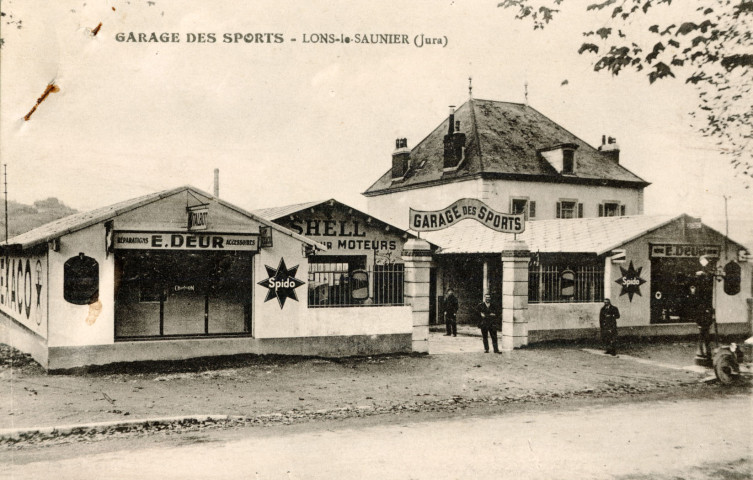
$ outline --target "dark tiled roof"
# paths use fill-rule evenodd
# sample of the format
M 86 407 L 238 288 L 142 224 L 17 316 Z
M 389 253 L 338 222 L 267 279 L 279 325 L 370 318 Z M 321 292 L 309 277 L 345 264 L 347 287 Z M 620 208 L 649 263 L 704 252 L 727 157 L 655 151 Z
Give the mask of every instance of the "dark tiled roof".
M 438 182 L 448 182 L 478 175 L 501 178 L 505 177 L 567 183 L 595 183 L 618 184 L 635 187 L 646 187 L 648 183 L 625 168 L 615 161 L 566 130 L 530 106 L 522 104 L 476 99 L 471 99 L 456 110 L 455 119 L 461 121 L 461 131 L 466 133 L 466 159 L 456 173 L 443 174 L 444 137 L 448 129 L 449 117 L 411 150 L 411 169 L 407 177 L 401 182 L 392 182 L 390 169 L 365 192 L 366 196 Z M 563 144 L 577 144 L 575 173 L 564 175 L 557 172 L 538 152 Z

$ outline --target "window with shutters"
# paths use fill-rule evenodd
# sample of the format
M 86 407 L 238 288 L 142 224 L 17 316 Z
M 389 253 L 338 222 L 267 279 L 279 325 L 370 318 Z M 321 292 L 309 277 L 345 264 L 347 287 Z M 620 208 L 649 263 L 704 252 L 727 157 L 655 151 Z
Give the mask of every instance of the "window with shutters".
M 576 201 L 578 200 L 560 200 L 557 204 L 556 214 L 556 218 L 568 219 L 579 218 L 583 218 L 583 204 Z
M 599 205 L 599 217 L 612 217 L 624 215 L 625 210 L 625 206 L 620 204 L 619 202 L 608 202 L 604 202 Z
M 524 214 L 526 220 L 530 219 L 535 217 L 535 202 L 531 201 L 524 197 L 517 197 L 511 199 L 510 209 L 510 213 L 515 214 Z

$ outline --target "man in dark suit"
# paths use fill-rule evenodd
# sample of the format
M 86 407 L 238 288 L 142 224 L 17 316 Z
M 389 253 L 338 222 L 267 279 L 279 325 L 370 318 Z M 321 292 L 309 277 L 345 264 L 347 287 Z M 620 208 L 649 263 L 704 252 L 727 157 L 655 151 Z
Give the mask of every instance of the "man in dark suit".
M 496 326 L 496 321 L 497 317 L 496 313 L 492 310 L 490 302 L 491 298 L 490 294 L 484 294 L 484 300 L 476 308 L 478 325 L 481 330 L 485 353 L 489 353 L 488 336 L 490 336 L 492 341 L 493 351 L 496 353 L 500 353 L 498 346 Z
M 685 320 L 695 322 L 699 329 L 699 343 L 696 356 L 703 359 L 707 362 L 711 362 L 712 358 L 710 343 L 711 338 L 710 333 L 710 329 L 714 322 L 714 318 L 709 301 L 703 298 L 699 294 L 695 285 L 689 285 L 689 294 L 685 297 L 683 307 Z
M 446 296 L 443 303 L 444 317 L 446 328 L 446 332 L 445 336 L 457 336 L 457 323 L 456 316 L 459 306 L 457 297 L 455 296 L 452 288 L 448 288 L 446 292 Z
M 617 325 L 617 319 L 621 318 L 618 308 L 611 304 L 611 300 L 608 298 L 604 298 L 604 306 L 601 308 L 599 318 L 600 324 L 601 336 L 605 349 L 605 353 L 612 355 L 616 355 Z

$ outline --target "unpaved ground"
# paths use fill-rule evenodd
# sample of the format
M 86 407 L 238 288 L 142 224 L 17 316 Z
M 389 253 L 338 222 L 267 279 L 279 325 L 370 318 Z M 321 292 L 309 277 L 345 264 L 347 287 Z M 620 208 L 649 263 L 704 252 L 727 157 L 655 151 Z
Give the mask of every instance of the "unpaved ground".
M 483 406 L 559 401 L 565 399 L 604 400 L 687 394 L 713 396 L 719 392 L 719 386 L 698 384 L 703 374 L 638 363 L 624 358 L 595 355 L 582 351 L 583 347 L 599 347 L 586 344 L 549 344 L 498 355 L 479 353 L 432 355 L 381 356 L 335 360 L 314 358 L 262 357 L 203 359 L 185 362 L 131 365 L 63 375 L 47 375 L 34 363 L 17 359 L 11 368 L 7 361 L 0 369 L 0 429 L 78 424 L 97 422 L 204 414 L 237 416 L 240 424 L 290 423 L 320 419 L 389 414 L 411 411 L 444 412 Z M 657 357 L 665 364 L 692 365 L 695 346 L 692 342 L 671 342 L 624 344 L 622 351 L 642 358 Z M 480 347 L 480 339 L 431 335 L 438 345 L 456 340 Z M 178 425 L 162 425 L 155 428 L 168 430 L 182 427 Z M 192 428 L 202 426 L 188 421 L 185 426 Z
M 591 479 L 744 479 L 753 475 L 749 433 L 753 423 L 749 396 L 737 394 L 719 398 L 582 405 L 569 403 L 509 411 L 498 408 L 480 415 L 476 409 L 439 417 L 423 413 L 375 418 L 351 418 L 338 422 L 314 422 L 260 429 L 232 429 L 195 431 L 166 436 L 123 437 L 104 442 L 34 447 L 0 452 L 0 474 L 13 478 L 36 478 L 54 471 L 57 478 L 260 478 L 268 479 L 363 478 L 449 479 L 466 478 Z

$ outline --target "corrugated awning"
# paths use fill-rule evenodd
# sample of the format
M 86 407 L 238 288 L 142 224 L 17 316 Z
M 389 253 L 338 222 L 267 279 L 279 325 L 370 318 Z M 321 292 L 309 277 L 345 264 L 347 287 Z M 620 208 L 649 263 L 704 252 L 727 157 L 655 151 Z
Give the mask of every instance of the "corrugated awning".
M 544 220 L 527 222 L 525 231 L 517 236 L 518 240 L 525 241 L 531 251 L 546 253 L 562 252 L 575 253 L 592 253 L 600 255 L 609 251 L 681 217 L 668 215 L 652 216 L 631 216 Z M 483 254 L 500 253 L 504 248 L 505 243 L 514 239 L 513 234 L 496 232 L 473 220 L 464 220 L 457 224 L 444 230 L 422 233 L 421 237 L 441 247 L 438 254 Z

